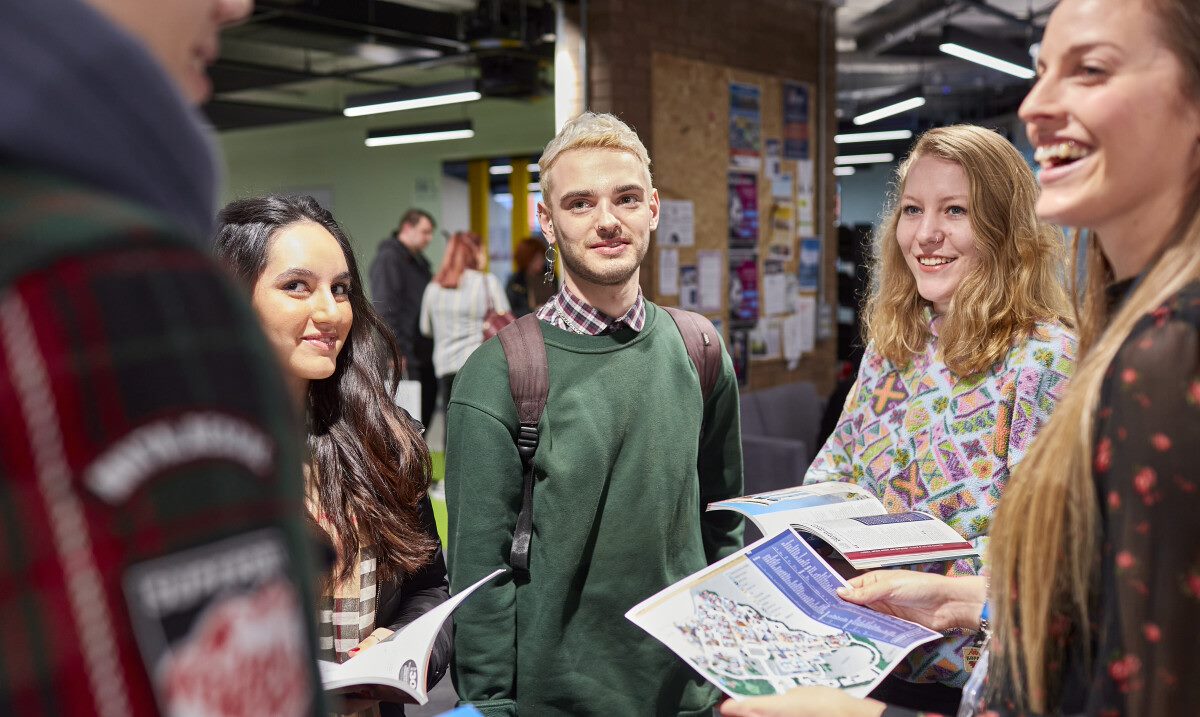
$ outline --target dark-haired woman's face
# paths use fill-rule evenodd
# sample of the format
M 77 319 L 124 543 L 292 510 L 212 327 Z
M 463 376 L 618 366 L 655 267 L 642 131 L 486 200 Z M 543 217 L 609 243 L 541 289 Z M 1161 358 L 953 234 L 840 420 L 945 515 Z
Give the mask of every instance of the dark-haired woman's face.
M 304 382 L 328 378 L 335 372 L 337 359 L 352 325 L 353 313 L 350 301 L 351 277 L 346 259 L 336 240 L 325 228 L 314 222 L 302 221 L 284 227 L 277 231 L 268 250 L 266 267 L 253 286 L 252 301 L 269 340 L 292 380 Z

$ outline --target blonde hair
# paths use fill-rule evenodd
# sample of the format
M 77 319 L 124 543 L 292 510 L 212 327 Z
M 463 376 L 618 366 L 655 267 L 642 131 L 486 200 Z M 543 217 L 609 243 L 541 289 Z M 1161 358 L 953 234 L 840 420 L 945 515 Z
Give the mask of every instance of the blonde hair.
M 1060 230 L 1036 218 L 1037 182 L 1028 165 L 1009 142 L 991 130 L 969 125 L 957 125 L 925 131 L 897 171 L 894 189 L 877 231 L 872 260 L 871 285 L 864 313 L 865 333 L 880 354 L 896 365 L 905 365 L 928 344 L 931 329 L 925 312 L 932 304 L 922 297 L 896 238 L 906 178 L 917 159 L 929 156 L 953 162 L 963 168 L 969 182 L 969 218 L 977 259 L 955 291 L 939 329 L 939 348 L 944 364 L 962 378 L 983 371 L 1001 359 L 1016 342 L 1032 333 L 1038 321 L 1065 319 L 1070 309 L 1062 278 L 1064 240 Z
M 1011 684 L 1024 705 L 1038 713 L 1051 711 L 1060 695 L 1063 649 L 1059 640 L 1065 618 L 1081 636 L 1084 656 L 1090 656 L 1089 604 L 1099 576 L 1100 520 L 1092 471 L 1094 423 L 1100 391 L 1108 369 L 1138 321 L 1200 275 L 1200 178 L 1193 176 L 1191 190 L 1161 254 L 1153 261 L 1134 291 L 1108 322 L 1105 286 L 1113 276 L 1094 235 L 1075 232 L 1074 245 L 1086 244 L 1081 258 L 1076 250 L 1074 278 L 1087 271 L 1081 288 L 1073 285 L 1080 330 L 1080 358 L 1069 390 L 1012 478 L 997 513 L 989 549 L 991 595 L 996 621 L 997 646 L 1003 651 L 992 664 L 999 677 L 993 684 Z M 1185 0 L 1150 0 L 1147 5 L 1157 16 L 1161 36 L 1184 67 L 1191 102 L 1200 101 L 1200 19 Z
M 608 149 L 627 152 L 635 156 L 645 169 L 649 179 L 650 175 L 650 158 L 646 148 L 634 130 L 614 115 L 585 112 L 566 122 L 556 135 L 546 146 L 539 160 L 541 190 L 544 196 L 550 196 L 552 171 L 554 164 L 562 153 L 577 149 Z

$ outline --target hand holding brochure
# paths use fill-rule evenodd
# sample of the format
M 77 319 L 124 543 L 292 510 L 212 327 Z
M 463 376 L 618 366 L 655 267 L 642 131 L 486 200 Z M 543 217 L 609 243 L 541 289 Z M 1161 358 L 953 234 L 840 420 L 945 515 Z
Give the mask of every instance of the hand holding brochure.
M 835 591 L 846 583 L 795 531 L 788 530 L 756 543 L 652 596 L 627 612 L 626 617 L 677 653 L 690 665 L 732 698 L 779 694 L 795 686 L 821 685 L 839 688 L 860 698 L 870 692 L 912 648 L 942 636 L 916 624 L 840 600 Z
M 728 509 L 741 513 L 753 521 L 763 534 L 769 536 L 792 527 L 805 534 L 819 538 L 839 553 L 857 570 L 952 559 L 979 554 L 974 546 L 944 522 L 924 512 L 889 513 L 873 494 L 854 484 L 838 482 L 824 482 L 726 500 L 709 504 L 708 510 Z
M 341 664 L 325 661 L 318 661 L 324 689 L 332 693 L 362 693 L 371 698 L 391 702 L 425 704 L 428 700 L 426 689 L 429 661 L 436 638 L 444 622 L 457 607 L 479 587 L 505 570 L 498 569 L 415 620 L 383 641 Z

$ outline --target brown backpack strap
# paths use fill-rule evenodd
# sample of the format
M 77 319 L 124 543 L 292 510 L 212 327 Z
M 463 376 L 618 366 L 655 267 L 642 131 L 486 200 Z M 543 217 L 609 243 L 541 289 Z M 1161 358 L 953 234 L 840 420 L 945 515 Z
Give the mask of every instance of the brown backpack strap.
M 501 330 L 498 334 L 508 365 L 510 391 L 514 401 L 520 423 L 516 444 L 521 459 L 523 472 L 522 502 L 513 536 L 509 560 L 511 566 L 520 573 L 528 573 L 533 515 L 532 494 L 534 479 L 533 458 L 539 443 L 538 425 L 546 404 L 549 389 L 548 362 L 539 322 L 535 314 L 526 314 Z
M 703 398 L 707 401 L 720 374 L 722 365 L 720 344 L 717 331 L 711 320 L 700 314 L 672 307 L 660 307 L 666 310 L 674 321 L 683 339 L 688 355 L 697 371 L 701 386 Z

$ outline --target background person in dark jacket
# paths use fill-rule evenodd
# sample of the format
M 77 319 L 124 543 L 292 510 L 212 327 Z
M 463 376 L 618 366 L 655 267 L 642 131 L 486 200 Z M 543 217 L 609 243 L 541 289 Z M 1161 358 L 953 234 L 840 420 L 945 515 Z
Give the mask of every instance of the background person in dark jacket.
M 437 382 L 432 360 L 433 340 L 422 335 L 418 329 L 419 314 L 423 293 L 432 278 L 431 264 L 422 252 L 432 241 L 435 223 L 431 215 L 424 210 L 413 208 L 405 212 L 396 231 L 381 243 L 369 270 L 371 292 L 376 309 L 393 333 L 406 362 L 408 378 L 420 381 L 422 394 L 421 419 L 428 426 L 436 404 Z

